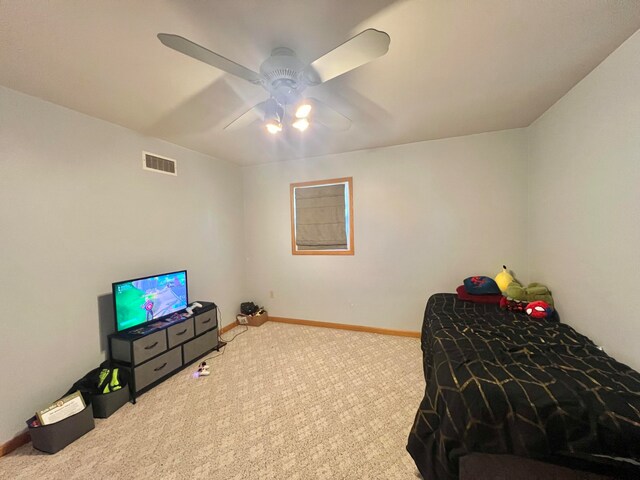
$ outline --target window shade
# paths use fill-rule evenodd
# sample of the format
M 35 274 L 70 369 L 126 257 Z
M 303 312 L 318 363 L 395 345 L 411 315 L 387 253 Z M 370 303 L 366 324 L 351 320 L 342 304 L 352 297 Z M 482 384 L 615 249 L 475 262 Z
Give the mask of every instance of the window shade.
M 299 250 L 330 250 L 347 249 L 347 235 L 345 223 L 345 184 L 299 188 L 295 188 L 296 245 Z

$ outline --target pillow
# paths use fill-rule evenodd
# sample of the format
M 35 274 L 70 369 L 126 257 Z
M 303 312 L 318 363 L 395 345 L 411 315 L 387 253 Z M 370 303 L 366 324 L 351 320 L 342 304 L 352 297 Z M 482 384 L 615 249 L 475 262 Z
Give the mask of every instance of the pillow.
M 475 276 L 467 278 L 463 281 L 466 292 L 472 295 L 498 295 L 502 293 L 495 281 L 489 277 L 483 276 Z
M 493 304 L 499 304 L 502 297 L 503 296 L 498 294 L 494 295 L 472 295 L 468 293 L 463 284 L 456 289 L 459 299 L 464 301 L 468 301 L 476 303 Z

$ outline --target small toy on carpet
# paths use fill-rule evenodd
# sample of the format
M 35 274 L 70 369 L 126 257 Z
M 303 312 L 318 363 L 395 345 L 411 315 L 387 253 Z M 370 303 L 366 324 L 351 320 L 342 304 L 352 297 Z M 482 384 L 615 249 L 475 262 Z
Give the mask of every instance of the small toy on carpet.
M 204 376 L 209 376 L 210 372 L 209 367 L 205 361 L 203 361 L 199 366 L 197 373 L 199 377 Z

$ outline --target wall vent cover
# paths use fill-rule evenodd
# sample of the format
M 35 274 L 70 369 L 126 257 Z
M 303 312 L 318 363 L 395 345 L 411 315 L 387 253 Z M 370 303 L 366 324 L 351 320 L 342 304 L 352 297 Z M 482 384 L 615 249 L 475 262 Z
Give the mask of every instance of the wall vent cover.
M 166 174 L 177 176 L 177 161 L 163 157 L 147 152 L 143 152 L 143 169 Z

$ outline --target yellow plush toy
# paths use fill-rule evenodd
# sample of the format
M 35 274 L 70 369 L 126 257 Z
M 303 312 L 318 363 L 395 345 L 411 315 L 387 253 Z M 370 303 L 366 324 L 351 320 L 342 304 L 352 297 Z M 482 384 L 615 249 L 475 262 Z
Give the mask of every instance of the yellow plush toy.
M 503 265 L 503 270 L 495 277 L 495 281 L 500 289 L 503 293 L 505 292 L 510 283 L 514 281 L 514 277 L 510 274 L 505 265 Z

